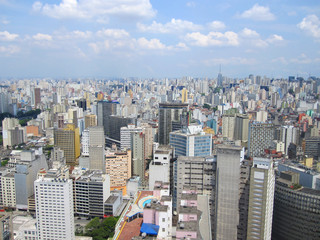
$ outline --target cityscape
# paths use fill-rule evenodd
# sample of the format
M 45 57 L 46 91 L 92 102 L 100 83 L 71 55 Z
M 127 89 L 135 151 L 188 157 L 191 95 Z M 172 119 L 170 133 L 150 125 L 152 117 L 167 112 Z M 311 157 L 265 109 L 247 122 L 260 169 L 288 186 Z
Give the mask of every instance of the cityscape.
M 320 4 L 316 1 L 271 1 L 267 4 L 248 1 L 227 0 L 222 3 L 207 1 L 100 0 L 22 1 L 0 0 L 0 240 L 184 240 L 264 240 L 320 239 Z

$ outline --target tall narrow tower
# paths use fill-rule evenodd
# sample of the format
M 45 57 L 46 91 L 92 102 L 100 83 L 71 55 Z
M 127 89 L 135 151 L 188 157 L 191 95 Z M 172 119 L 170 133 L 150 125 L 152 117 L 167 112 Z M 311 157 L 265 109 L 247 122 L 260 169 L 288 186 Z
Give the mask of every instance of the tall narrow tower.
M 255 239 L 259 239 L 270 240 L 271 238 L 273 207 L 274 199 L 275 177 L 272 159 L 260 158 L 254 158 L 253 162 L 253 166 L 251 169 L 250 190 L 249 201 L 248 219 L 247 238 L 248 240 Z

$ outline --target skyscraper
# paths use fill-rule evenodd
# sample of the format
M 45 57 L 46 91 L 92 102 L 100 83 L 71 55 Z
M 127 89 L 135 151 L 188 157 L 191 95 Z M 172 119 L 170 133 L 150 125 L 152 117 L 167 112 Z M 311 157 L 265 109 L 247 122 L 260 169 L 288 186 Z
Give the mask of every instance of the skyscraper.
M 36 214 L 38 235 L 38 239 L 47 240 L 63 240 L 68 239 L 73 240 L 75 239 L 74 218 L 73 193 L 72 180 L 70 179 L 51 178 L 51 177 L 42 176 L 34 182 L 34 186 L 36 209 Z
M 40 93 L 41 89 L 39 88 L 34 88 L 35 103 L 34 104 L 35 108 L 38 108 L 40 103 L 41 103 L 41 93 L 40 95 L 41 91 Z
M 145 168 L 146 170 L 145 161 L 145 152 L 144 148 L 145 144 L 145 137 L 143 133 L 141 132 L 135 132 L 131 133 L 131 147 L 132 153 L 133 171 L 133 175 L 138 176 L 139 176 L 142 182 L 142 184 L 145 184 Z
M 217 149 L 217 161 L 216 194 L 216 209 L 215 232 L 214 232 L 216 240 L 233 240 L 237 239 L 237 228 L 239 221 L 239 190 L 240 168 L 240 163 L 243 156 L 243 152 L 241 147 L 234 146 L 230 145 L 219 145 Z
M 116 102 L 100 101 L 98 102 L 97 113 L 97 122 L 98 126 L 103 126 L 105 135 L 109 136 L 110 134 L 110 123 L 109 125 L 111 115 L 116 115 L 117 113 L 117 107 L 118 103 Z
M 59 149 L 64 150 L 64 154 L 66 158 L 66 164 L 69 165 L 74 165 L 76 164 L 76 160 L 80 155 L 80 143 L 79 128 L 77 128 L 72 124 L 67 124 L 67 126 L 63 129 L 55 129 L 54 134 L 54 142 L 55 146 L 61 148 Z
M 105 160 L 105 142 L 104 131 L 102 126 L 96 126 L 94 127 L 90 127 L 88 128 L 89 132 L 89 165 L 91 170 L 101 170 L 104 174 L 106 169 Z
M 212 135 L 206 133 L 202 131 L 202 125 L 191 125 L 186 128 L 170 133 L 169 138 L 169 145 L 175 149 L 175 156 L 210 156 L 212 153 Z
M 187 102 L 188 98 L 188 90 L 185 88 L 184 87 L 181 91 L 181 96 L 182 94 L 181 98 L 181 102 L 183 103 Z
M 273 209 L 274 196 L 275 180 L 275 176 L 272 159 L 260 158 L 253 158 L 253 165 L 251 169 L 250 190 L 249 201 L 248 220 L 247 235 L 247 239 L 260 239 L 271 240 L 272 221 Z
M 187 111 L 188 107 L 188 104 L 178 104 L 164 103 L 160 103 L 159 106 L 159 121 L 158 140 L 159 144 L 166 145 L 170 144 L 169 143 L 169 133 L 173 131 L 180 130 L 181 128 L 180 116 L 181 116 L 183 111 Z
M 274 125 L 271 123 L 263 123 L 253 121 L 249 123 L 248 145 L 248 155 L 251 157 L 258 157 L 264 154 L 264 150 L 270 148 L 271 144 L 274 139 Z

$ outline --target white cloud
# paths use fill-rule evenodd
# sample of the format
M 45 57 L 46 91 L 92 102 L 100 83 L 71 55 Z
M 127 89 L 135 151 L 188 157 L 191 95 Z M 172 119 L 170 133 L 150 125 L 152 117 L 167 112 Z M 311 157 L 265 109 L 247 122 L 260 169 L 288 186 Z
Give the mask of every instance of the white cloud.
M 226 65 L 252 65 L 257 63 L 257 60 L 252 58 L 234 57 L 230 57 L 232 58 L 218 58 L 208 59 L 204 61 L 204 64 L 208 66 L 223 64 Z
M 145 38 L 139 38 L 137 41 L 138 46 L 143 49 L 156 50 L 162 50 L 168 48 L 162 43 L 161 43 L 159 39 L 152 39 L 148 40 Z
M 279 35 L 275 34 L 274 34 L 267 39 L 266 40 L 267 42 L 271 44 L 280 42 L 284 41 L 283 37 Z
M 187 34 L 185 38 L 186 38 L 187 42 L 188 40 L 192 45 L 204 47 L 211 46 L 223 46 L 227 45 L 231 46 L 235 46 L 239 45 L 239 43 L 238 34 L 234 32 L 229 31 L 224 33 L 218 32 L 211 32 L 210 31 L 208 35 L 201 34 L 200 32 L 195 32 Z
M 8 55 L 16 53 L 20 51 L 20 48 L 18 46 L 10 45 L 8 46 L 0 46 L 0 53 L 8 54 Z
M 245 18 L 254 20 L 259 21 L 271 21 L 275 19 L 275 17 L 270 11 L 269 7 L 260 6 L 259 4 L 255 4 L 252 8 L 245 11 L 240 15 L 241 18 Z
M 109 37 L 118 39 L 121 38 L 129 37 L 131 35 L 128 32 L 122 29 L 104 29 L 99 31 L 98 31 L 96 35 L 100 37 Z
M 308 15 L 307 17 L 303 18 L 303 19 L 297 26 L 301 29 L 305 31 L 311 35 L 312 36 L 316 38 L 320 38 L 320 22 L 319 18 L 315 15 Z
M 0 32 L 0 41 L 13 41 L 19 37 L 19 35 L 17 34 L 12 34 L 7 31 L 2 31 L 4 32 Z
M 279 58 L 272 59 L 271 62 L 277 63 L 281 63 L 286 65 L 287 63 L 288 65 L 288 62 L 285 57 L 277 57 Z
M 226 27 L 224 23 L 220 21 L 215 21 L 208 23 L 208 27 L 213 30 L 222 30 L 226 28 L 224 27 Z
M 192 22 L 179 19 L 174 19 L 174 18 L 169 22 L 165 24 L 159 23 L 158 24 L 155 20 L 151 25 L 148 26 L 140 23 L 137 24 L 138 29 L 143 32 L 163 33 L 174 33 L 184 31 L 196 31 L 202 29 L 202 26 L 192 23 Z
M 33 39 L 37 41 L 50 41 L 52 40 L 52 36 L 47 34 L 38 33 L 38 34 L 32 36 Z
M 106 16 L 117 16 L 140 17 L 153 17 L 156 13 L 151 4 L 149 0 L 62 0 L 61 4 L 43 4 L 38 1 L 33 4 L 33 11 L 39 11 L 48 16 L 54 18 L 61 19 L 66 18 L 89 19 L 96 18 L 101 22 L 101 16 L 104 20 Z
M 241 34 L 242 36 L 252 38 L 252 37 L 256 38 L 254 37 L 258 37 L 260 36 L 256 31 L 246 28 L 244 28 L 241 32 Z

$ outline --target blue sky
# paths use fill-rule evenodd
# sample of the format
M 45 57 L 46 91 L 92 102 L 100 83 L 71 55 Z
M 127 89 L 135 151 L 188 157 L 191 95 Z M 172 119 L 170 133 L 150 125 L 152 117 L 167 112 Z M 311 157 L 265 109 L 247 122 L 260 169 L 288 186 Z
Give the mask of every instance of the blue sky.
M 244 77 L 252 74 L 271 77 L 304 76 L 320 76 L 320 0 L 279 0 L 259 1 L 227 0 L 223 1 L 205 0 L 192 1 L 172 0 L 58 0 L 0 0 L 0 77 L 170 77 L 192 76 L 197 77 L 216 77 L 221 63 L 223 75 L 231 77 Z

